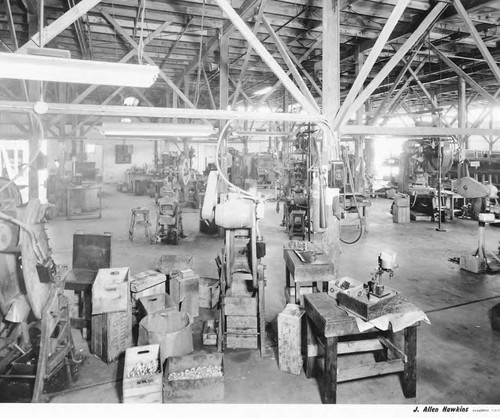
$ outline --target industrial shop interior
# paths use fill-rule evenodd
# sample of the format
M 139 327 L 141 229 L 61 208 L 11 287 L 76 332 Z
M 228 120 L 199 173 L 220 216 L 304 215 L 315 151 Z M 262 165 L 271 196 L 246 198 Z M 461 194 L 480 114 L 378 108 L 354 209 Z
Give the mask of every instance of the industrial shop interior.
M 182 405 L 256 404 L 303 405 L 299 411 L 312 411 L 308 405 L 317 404 L 328 414 L 345 405 L 398 407 L 400 412 L 499 412 L 500 396 L 500 2 L 492 0 L 0 0 L 0 403 L 5 404 L 169 404 L 182 414 Z

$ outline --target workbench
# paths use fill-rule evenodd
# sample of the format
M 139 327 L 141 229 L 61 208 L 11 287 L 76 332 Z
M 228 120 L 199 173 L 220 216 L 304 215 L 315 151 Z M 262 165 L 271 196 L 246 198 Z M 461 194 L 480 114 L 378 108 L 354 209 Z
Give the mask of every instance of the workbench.
M 315 371 L 322 372 L 323 377 L 322 394 L 323 403 L 336 403 L 337 383 L 373 376 L 395 373 L 400 374 L 404 396 L 408 398 L 416 397 L 416 384 L 417 380 L 416 369 L 417 328 L 419 321 L 406 327 L 399 332 L 392 332 L 391 328 L 386 332 L 373 327 L 360 332 L 355 319 L 349 315 L 337 305 L 337 301 L 325 293 L 304 294 L 304 302 L 306 314 L 306 328 L 305 333 L 307 344 L 307 358 L 304 365 L 306 377 L 311 378 Z M 348 369 L 338 369 L 337 361 L 338 355 L 358 353 L 375 351 L 382 356 L 383 361 Z M 324 365 L 320 367 L 315 367 L 318 362 L 317 343 L 324 348 Z
M 300 288 L 306 286 L 312 286 L 318 283 L 323 283 L 323 287 L 327 287 L 327 282 L 334 279 L 334 265 L 327 256 L 323 253 L 316 246 L 311 246 L 311 250 L 316 253 L 316 260 L 312 263 L 302 262 L 293 249 L 289 248 L 284 248 L 283 255 L 285 261 L 286 291 L 290 292 L 291 288 L 295 287 L 295 303 L 300 304 L 301 297 Z M 325 291 L 326 289 L 321 288 L 320 290 Z

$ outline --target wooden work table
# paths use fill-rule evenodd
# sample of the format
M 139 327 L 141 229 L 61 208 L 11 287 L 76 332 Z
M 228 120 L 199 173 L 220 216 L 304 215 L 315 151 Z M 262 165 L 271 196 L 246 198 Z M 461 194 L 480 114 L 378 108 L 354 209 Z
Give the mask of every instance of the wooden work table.
M 290 290 L 291 287 L 295 287 L 295 303 L 300 305 L 300 290 L 301 286 L 312 285 L 319 282 L 324 283 L 334 279 L 334 265 L 330 260 L 326 254 L 320 252 L 318 248 L 313 246 L 313 250 L 317 252 L 315 261 L 312 263 L 306 263 L 300 260 L 294 249 L 288 248 L 284 248 L 283 255 L 285 262 L 286 289 Z
M 403 391 L 405 397 L 411 398 L 416 396 L 416 364 L 417 328 L 418 322 L 405 328 L 401 332 L 384 331 L 373 328 L 360 332 L 356 323 L 356 319 L 350 316 L 337 305 L 337 301 L 325 293 L 304 294 L 304 301 L 306 316 L 307 359 L 304 365 L 307 378 L 312 377 L 314 371 L 322 371 L 323 376 L 322 399 L 324 403 L 336 403 L 337 383 L 374 376 L 395 373 L 400 373 Z M 338 355 L 365 352 L 375 351 L 382 356 L 383 361 L 348 369 L 338 369 L 337 362 Z M 324 366 L 316 368 L 317 356 L 317 349 L 316 342 L 324 347 Z M 367 338 L 360 339 L 360 334 Z

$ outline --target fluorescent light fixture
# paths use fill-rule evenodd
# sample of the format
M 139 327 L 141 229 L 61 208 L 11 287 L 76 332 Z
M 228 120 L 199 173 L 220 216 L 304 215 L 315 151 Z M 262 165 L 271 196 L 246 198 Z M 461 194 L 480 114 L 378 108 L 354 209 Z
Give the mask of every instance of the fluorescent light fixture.
M 103 135 L 108 136 L 158 137 L 207 137 L 216 134 L 217 130 L 212 125 L 198 124 L 180 124 L 158 123 L 110 123 L 104 122 L 99 129 Z
M 253 93 L 253 96 L 265 95 L 266 94 L 272 90 L 272 87 L 270 86 L 263 88 Z
M 139 87 L 145 88 L 153 85 L 159 73 L 159 68 L 155 66 L 107 62 L 83 60 L 45 56 L 8 53 L 0 53 L 0 78 L 76 83 Z

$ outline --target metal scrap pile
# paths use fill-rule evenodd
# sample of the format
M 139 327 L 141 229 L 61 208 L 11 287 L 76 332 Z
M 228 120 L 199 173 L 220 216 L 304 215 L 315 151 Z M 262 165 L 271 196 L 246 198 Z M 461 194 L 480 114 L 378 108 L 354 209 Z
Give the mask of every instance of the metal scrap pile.
M 222 366 L 201 366 L 195 368 L 187 369 L 181 372 L 173 372 L 168 375 L 168 380 L 183 380 L 198 379 L 216 377 L 223 377 Z

